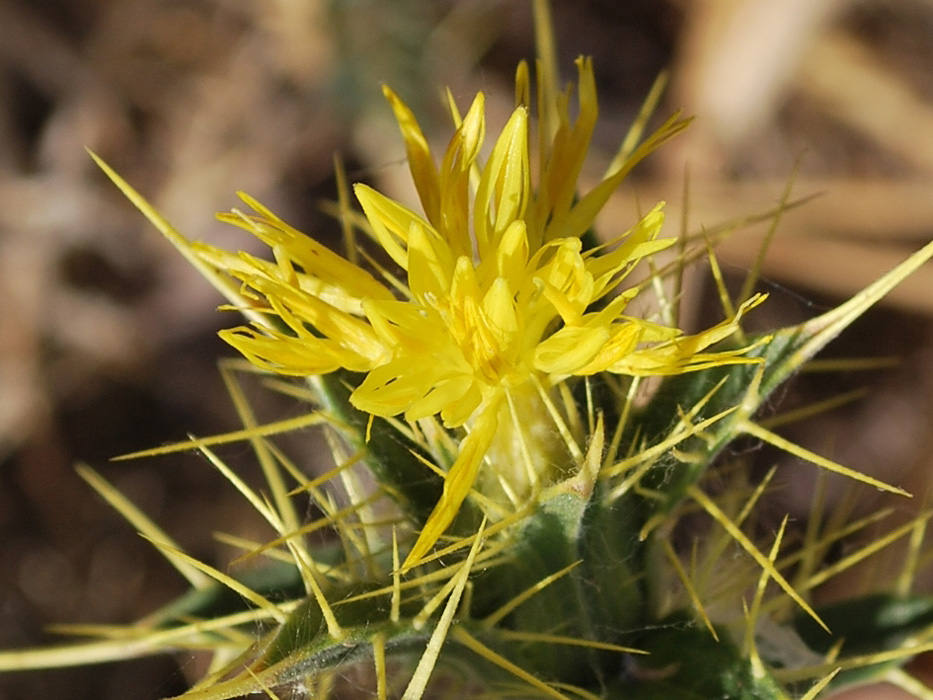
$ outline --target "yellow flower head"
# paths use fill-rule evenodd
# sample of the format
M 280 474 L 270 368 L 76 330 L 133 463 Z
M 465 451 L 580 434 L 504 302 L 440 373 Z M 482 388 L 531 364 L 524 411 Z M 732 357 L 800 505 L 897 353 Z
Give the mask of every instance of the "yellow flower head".
M 342 368 L 366 375 L 349 399 L 358 409 L 380 417 L 402 415 L 411 422 L 438 415 L 448 428 L 467 427 L 458 458 L 447 472 L 444 493 L 405 563 L 417 563 L 448 527 L 469 492 L 499 428 L 499 410 L 506 395 L 530 384 L 550 387 L 568 377 L 607 372 L 629 375 L 669 375 L 743 360 L 741 352 L 707 353 L 703 350 L 733 333 L 746 303 L 737 316 L 695 336 L 624 314 L 638 287 L 612 295 L 640 260 L 669 246 L 672 241 L 657 239 L 664 218 L 660 203 L 630 230 L 596 249 L 584 250 L 581 239 L 608 198 L 635 163 L 686 124 L 675 116 L 639 148 L 620 155 L 602 181 L 591 191 L 577 199 L 577 181 L 597 117 L 597 100 L 591 60 L 578 59 L 579 105 L 576 120 L 569 118 L 570 90 L 540 108 L 556 115 L 555 128 L 540 124 L 539 170 L 534 187 L 531 172 L 527 67 L 520 66 L 517 81 L 518 105 L 497 138 L 485 163 L 479 162 L 486 129 L 483 94 L 479 94 L 459 124 L 438 166 L 414 115 L 392 90 L 384 90 L 400 127 L 423 213 L 417 212 L 363 184 L 354 188 L 372 235 L 407 276 L 407 284 L 385 273 L 382 280 L 294 229 L 249 197 L 242 197 L 258 214 L 229 213 L 220 218 L 250 231 L 272 248 L 275 263 L 199 245 L 201 259 L 241 280 L 244 294 L 278 322 L 223 331 L 224 338 L 256 365 L 284 375 L 316 375 Z

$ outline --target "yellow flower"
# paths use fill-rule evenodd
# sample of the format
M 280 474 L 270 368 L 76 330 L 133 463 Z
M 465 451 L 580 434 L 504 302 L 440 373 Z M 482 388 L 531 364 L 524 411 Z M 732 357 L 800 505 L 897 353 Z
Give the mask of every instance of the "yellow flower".
M 669 246 L 672 241 L 657 239 L 663 220 L 661 203 L 651 210 L 632 229 L 596 249 L 583 250 L 581 239 L 606 201 L 636 162 L 686 124 L 674 117 L 639 148 L 621 156 L 596 188 L 577 199 L 577 181 L 598 113 L 592 62 L 579 58 L 579 105 L 576 120 L 569 119 L 569 92 L 556 96 L 554 137 L 542 136 L 536 189 L 532 184 L 529 133 L 527 67 L 520 67 L 517 82 L 518 105 L 500 133 L 485 164 L 478 162 L 485 135 L 484 96 L 479 94 L 457 128 L 438 167 L 414 115 L 393 91 L 384 90 L 402 132 L 423 215 L 363 184 L 354 188 L 372 235 L 407 276 L 407 284 L 380 279 L 310 239 L 243 194 L 257 215 L 229 214 L 220 217 L 253 233 L 273 249 L 275 263 L 199 245 L 201 259 L 241 280 L 245 295 L 280 324 L 234 328 L 221 335 L 257 366 L 286 375 L 315 375 L 343 368 L 366 375 L 349 399 L 358 409 L 382 417 L 402 415 L 410 422 L 439 415 L 446 428 L 466 428 L 457 459 L 447 472 L 443 494 L 407 558 L 405 568 L 418 562 L 449 526 L 476 480 L 485 456 L 506 428 L 500 418 L 507 398 L 535 396 L 537 385 L 548 389 L 568 377 L 607 372 L 629 375 L 670 375 L 744 360 L 740 351 L 708 353 L 703 350 L 735 332 L 741 314 L 760 299 L 748 301 L 736 316 L 695 336 L 624 314 L 638 287 L 618 293 L 619 285 L 642 259 Z M 512 494 L 528 489 L 510 476 L 497 475 Z

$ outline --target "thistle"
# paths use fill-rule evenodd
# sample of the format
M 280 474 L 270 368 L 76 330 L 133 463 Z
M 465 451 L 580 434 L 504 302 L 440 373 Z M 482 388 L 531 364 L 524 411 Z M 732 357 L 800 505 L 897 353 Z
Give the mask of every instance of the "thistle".
M 766 299 L 751 293 L 733 301 L 720 283 L 724 320 L 694 335 L 680 330 L 664 289 L 689 259 L 710 253 L 703 241 L 685 241 L 672 263 L 645 265 L 676 242 L 662 236 L 663 203 L 601 243 L 593 231 L 595 216 L 635 165 L 688 125 L 677 113 L 644 138 L 644 125 L 657 97 L 654 92 L 601 181 L 586 193 L 577 184 L 597 116 L 595 77 L 590 59 L 577 59 L 576 118 L 570 119 L 573 90 L 557 91 L 544 3 L 537 3 L 541 44 L 533 109 L 530 71 L 524 63 L 516 71 L 516 107 L 482 160 L 486 126 L 482 93 L 462 115 L 449 99 L 455 130 L 443 155 L 436 159 L 411 109 L 388 87 L 384 93 L 400 128 L 421 211 L 357 184 L 358 213 L 344 185 L 337 208 L 347 237 L 343 256 L 293 228 L 247 194 L 240 197 L 252 212 L 233 211 L 218 218 L 248 231 L 270 247 L 271 260 L 188 241 L 105 163 L 97 161 L 122 191 L 250 322 L 221 334 L 257 370 L 311 407 L 305 416 L 258 425 L 239 390 L 237 369 L 223 369 L 244 424 L 240 431 L 135 454 L 130 458 L 196 448 L 221 471 L 277 533 L 267 544 L 229 539 L 260 565 L 243 574 L 221 572 L 189 556 L 91 469 L 81 466 L 82 475 L 152 541 L 191 583 L 192 591 L 134 626 L 72 629 L 98 638 L 80 645 L 0 654 L 0 669 L 55 666 L 197 647 L 214 653 L 209 673 L 184 698 L 217 699 L 262 692 L 269 697 L 313 697 L 352 691 L 402 699 L 493 694 L 561 698 L 812 698 L 848 684 L 883 678 L 920 692 L 901 667 L 930 644 L 933 601 L 911 594 L 927 513 L 839 561 L 826 561 L 833 543 L 878 521 L 874 515 L 845 524 L 845 513 L 827 514 L 819 491 L 805 536 L 786 544 L 786 520 L 764 541 L 754 509 L 771 482 L 748 483 L 746 465 L 724 458 L 724 446 L 747 435 L 868 486 L 906 495 L 903 491 L 793 445 L 756 416 L 764 400 L 859 315 L 933 255 L 932 243 L 840 307 L 801 325 L 750 338 L 741 328 L 742 317 Z M 813 602 L 813 589 L 902 537 L 911 543 L 894 588 L 827 607 Z M 276 433 L 320 425 L 331 447 L 334 466 L 318 476 L 305 475 L 274 443 Z M 268 481 L 262 493 L 248 486 L 213 452 L 213 445 L 248 440 Z M 645 317 L 630 313 L 633 301 L 654 293 L 659 313 Z M 304 523 L 298 503 L 308 497 L 323 517 Z M 308 536 L 323 528 L 334 535 L 322 545 Z

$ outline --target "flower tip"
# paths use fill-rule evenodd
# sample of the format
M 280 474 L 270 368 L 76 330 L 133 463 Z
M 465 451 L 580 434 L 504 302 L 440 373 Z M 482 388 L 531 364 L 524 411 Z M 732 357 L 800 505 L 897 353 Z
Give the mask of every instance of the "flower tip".
M 361 182 L 357 182 L 352 185 L 352 190 L 358 201 L 362 203 L 364 200 L 368 202 L 374 195 L 378 195 L 378 192 L 366 184 Z

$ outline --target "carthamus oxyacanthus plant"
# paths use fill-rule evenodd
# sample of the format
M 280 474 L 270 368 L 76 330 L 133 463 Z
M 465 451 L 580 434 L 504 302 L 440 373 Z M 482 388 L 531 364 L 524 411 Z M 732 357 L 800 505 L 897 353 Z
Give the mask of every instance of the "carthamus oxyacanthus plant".
M 645 138 L 639 118 L 600 182 L 582 193 L 577 184 L 598 113 L 591 60 L 578 58 L 576 90 L 557 91 L 554 63 L 546 50 L 537 64 L 534 103 L 529 68 L 518 66 L 515 109 L 487 150 L 483 94 L 462 115 L 450 100 L 455 130 L 443 154 L 434 154 L 415 117 L 397 94 L 384 90 L 404 142 L 421 210 L 360 184 L 354 188 L 362 213 L 352 210 L 345 187 L 338 207 L 347 234 L 345 254 L 334 252 L 242 194 L 251 211 L 220 215 L 269 246 L 270 259 L 188 241 L 102 161 L 102 169 L 250 323 L 221 333 L 252 365 L 269 374 L 300 378 L 288 389 L 311 404 L 307 415 L 259 426 L 241 401 L 244 430 L 148 452 L 200 449 L 278 533 L 271 543 L 237 542 L 249 558 L 266 562 L 244 574 L 224 573 L 192 558 L 89 468 L 81 473 L 140 529 L 191 582 L 192 592 L 133 626 L 93 630 L 100 638 L 83 644 L 0 654 L 0 669 L 46 667 L 190 648 L 213 651 L 211 670 L 185 697 L 226 699 L 251 693 L 293 697 L 354 693 L 381 698 L 485 695 L 568 698 L 812 698 L 844 685 L 882 678 L 918 690 L 901 666 L 932 645 L 933 600 L 911 594 L 927 513 L 831 564 L 826 555 L 837 541 L 875 521 L 824 518 L 819 494 L 806 536 L 784 543 L 786 519 L 764 542 L 754 508 L 770 482 L 750 483 L 742 464 L 723 458 L 723 448 L 739 436 L 751 436 L 877 489 L 903 491 L 790 444 L 755 416 L 766 397 L 862 312 L 933 255 L 931 244 L 845 304 L 804 324 L 751 338 L 740 329 L 743 315 L 765 300 L 760 294 L 734 300 L 722 289 L 724 320 L 693 335 L 679 329 L 664 284 L 706 249 L 691 241 L 643 274 L 639 264 L 670 248 L 675 239 L 662 237 L 662 204 L 603 240 L 594 235 L 594 218 L 634 166 L 688 124 L 676 114 Z M 902 571 L 890 588 L 825 607 L 813 603 L 813 589 L 901 537 L 911 541 Z M 332 448 L 334 466 L 320 475 L 306 475 L 275 445 L 274 434 L 311 425 L 321 425 Z M 250 441 L 268 482 L 261 492 L 243 483 L 210 448 L 233 439 Z M 656 314 L 634 314 L 633 301 L 650 293 L 660 296 Z M 309 497 L 323 516 L 308 523 L 296 503 Z M 310 533 L 331 530 L 323 543 Z

